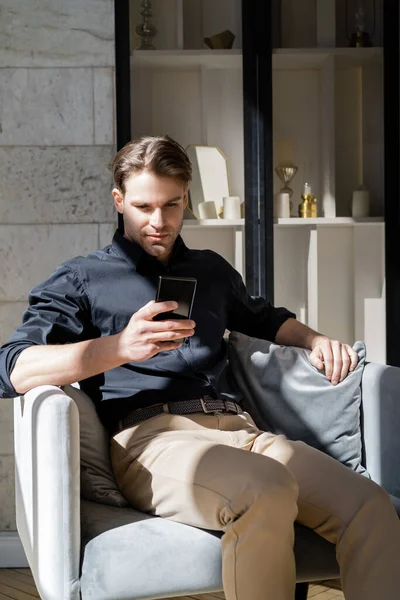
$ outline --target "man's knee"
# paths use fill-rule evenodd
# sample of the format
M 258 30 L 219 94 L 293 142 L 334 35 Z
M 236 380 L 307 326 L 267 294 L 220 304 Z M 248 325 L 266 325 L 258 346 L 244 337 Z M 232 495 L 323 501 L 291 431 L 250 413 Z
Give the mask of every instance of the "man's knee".
M 246 467 L 235 473 L 235 490 L 231 498 L 231 507 L 234 512 L 242 512 L 252 507 L 260 506 L 271 515 L 277 508 L 292 513 L 297 506 L 298 486 L 296 481 L 292 474 L 285 466 L 270 458 L 260 455 L 249 453 Z

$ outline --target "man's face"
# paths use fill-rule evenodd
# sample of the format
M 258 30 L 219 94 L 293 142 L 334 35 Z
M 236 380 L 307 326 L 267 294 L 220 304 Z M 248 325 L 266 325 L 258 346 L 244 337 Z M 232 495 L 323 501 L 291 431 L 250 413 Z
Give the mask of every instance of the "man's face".
M 115 187 L 112 192 L 117 211 L 123 215 L 124 225 L 124 236 L 131 241 L 138 243 L 148 254 L 154 256 L 162 262 L 167 262 L 171 255 L 174 243 L 182 228 L 185 209 L 188 201 L 188 187 L 178 180 L 171 177 L 159 176 L 147 171 L 143 171 L 138 174 L 131 175 L 125 182 L 125 196 Z

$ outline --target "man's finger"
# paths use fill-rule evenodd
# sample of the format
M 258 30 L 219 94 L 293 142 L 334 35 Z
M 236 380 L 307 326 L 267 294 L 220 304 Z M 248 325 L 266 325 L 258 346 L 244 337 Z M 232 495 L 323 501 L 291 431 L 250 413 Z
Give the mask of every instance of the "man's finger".
M 336 341 L 331 342 L 333 357 L 333 368 L 331 381 L 333 385 L 336 385 L 339 381 L 343 363 L 342 358 L 341 346 L 340 342 Z
M 323 353 L 325 369 L 325 374 L 328 379 L 331 380 L 332 376 L 333 368 L 333 360 L 334 362 L 332 348 L 330 343 L 328 343 L 325 347 L 324 345 Z
M 324 364 L 322 358 L 322 354 L 319 349 L 312 352 L 309 357 L 310 362 L 319 370 L 321 370 L 324 368 Z
M 147 338 L 150 342 L 156 343 L 166 341 L 170 342 L 181 338 L 190 337 L 194 335 L 194 329 L 186 329 L 184 330 L 180 330 L 160 331 L 154 332 L 148 335 Z
M 343 363 L 342 358 L 342 349 L 341 351 L 342 346 L 340 342 L 336 341 L 331 341 L 331 345 L 333 357 L 333 364 L 332 375 L 331 380 L 333 385 L 336 385 L 339 381 Z
M 341 350 L 342 354 L 342 367 L 340 375 L 340 382 L 342 382 L 348 374 L 351 361 L 346 345 L 343 345 Z
M 195 328 L 196 324 L 193 320 L 187 319 L 171 319 L 156 321 L 150 320 L 146 321 L 145 327 L 146 331 L 154 333 L 162 332 L 177 331 L 183 331 L 186 335 L 188 330 L 191 330 Z
M 357 352 L 356 352 L 349 346 L 347 346 L 347 350 L 350 358 L 350 364 L 349 371 L 354 371 L 358 363 L 359 359 Z
M 142 317 L 147 319 L 151 319 L 155 316 L 161 313 L 166 312 L 172 311 L 178 307 L 178 303 L 174 301 L 168 301 L 156 302 L 152 300 L 138 310 L 136 314 L 139 313 Z
M 163 321 L 155 321 L 159 330 L 163 331 L 176 330 L 186 330 L 195 328 L 196 324 L 193 320 L 189 319 L 174 319 L 173 318 Z
M 179 348 L 182 344 L 184 340 L 177 340 L 175 341 L 160 341 L 156 342 L 158 348 L 158 352 L 167 351 Z

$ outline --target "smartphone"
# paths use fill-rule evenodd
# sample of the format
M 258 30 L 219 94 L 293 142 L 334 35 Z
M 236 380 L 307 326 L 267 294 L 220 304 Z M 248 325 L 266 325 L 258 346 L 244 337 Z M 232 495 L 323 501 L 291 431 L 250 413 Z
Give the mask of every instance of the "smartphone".
M 162 313 L 155 316 L 153 320 L 178 319 L 190 319 L 194 300 L 197 282 L 195 278 L 164 276 L 159 276 L 158 287 L 156 297 L 156 301 L 165 301 L 170 300 L 178 302 L 178 306 L 175 310 Z

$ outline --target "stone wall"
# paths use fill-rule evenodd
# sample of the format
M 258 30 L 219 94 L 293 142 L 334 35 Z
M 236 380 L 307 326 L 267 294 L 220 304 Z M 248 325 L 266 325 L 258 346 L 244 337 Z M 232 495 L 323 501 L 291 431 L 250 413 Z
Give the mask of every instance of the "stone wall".
M 6 341 L 21 319 L 29 290 L 45 278 L 59 263 L 72 256 L 87 253 L 108 243 L 115 228 L 116 218 L 112 205 L 110 163 L 115 151 L 114 50 L 114 0 L 3 0 L 0 12 L 0 344 Z M 0 531 L 15 530 L 12 400 L 1 400 L 0 405 Z

